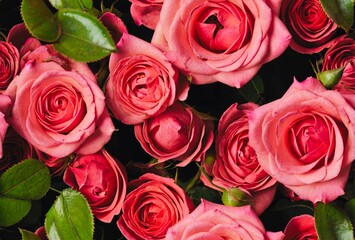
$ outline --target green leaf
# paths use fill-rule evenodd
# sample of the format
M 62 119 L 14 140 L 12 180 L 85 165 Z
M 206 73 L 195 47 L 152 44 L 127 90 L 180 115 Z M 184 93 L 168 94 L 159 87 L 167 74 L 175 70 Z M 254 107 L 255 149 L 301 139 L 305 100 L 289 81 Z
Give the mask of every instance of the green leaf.
M 328 239 L 337 240 L 348 240 L 353 239 L 353 229 L 350 221 L 348 217 L 343 210 L 338 207 L 333 203 L 325 204 L 319 201 L 316 205 L 314 214 L 315 218 L 315 223 L 318 236 L 319 240 L 330 240 Z
M 59 10 L 60 9 L 68 8 L 73 9 L 77 9 L 81 10 L 90 9 L 93 7 L 93 1 L 91 0 L 49 0 L 49 1 L 53 7 Z
M 324 10 L 328 16 L 329 17 L 340 27 L 344 29 L 345 31 L 349 31 L 349 30 L 353 24 L 354 12 L 354 0 L 320 0 L 321 4 Z
M 24 229 L 19 229 L 20 232 L 22 237 L 22 240 L 40 240 L 42 239 L 38 236 L 34 234 L 34 233 Z
M 22 0 L 21 10 L 21 14 L 24 22 L 29 31 L 32 35 L 40 40 L 48 42 L 53 42 L 59 39 L 61 34 L 61 30 L 57 19 L 44 2 L 43 0 Z
M 320 80 L 324 87 L 328 89 L 332 89 L 335 85 L 337 85 L 341 78 L 342 77 L 345 66 L 344 67 L 335 69 L 329 70 L 324 71 L 317 74 L 317 78 Z
M 45 222 L 45 227 L 47 235 L 49 240 L 68 239 L 74 240 L 79 239 L 93 239 L 93 216 L 86 200 L 80 193 L 72 189 L 64 189 L 51 207 L 46 215 Z
M 13 166 L 4 173 L 0 178 L 0 197 L 4 196 L 10 198 L 22 199 L 33 200 L 41 199 L 47 192 L 50 186 L 50 174 L 48 169 L 43 163 L 38 160 L 32 159 L 28 159 Z
M 23 200 L 15 199 L 4 197 L 0 197 L 0 226 L 10 226 L 17 223 L 27 215 L 31 207 L 31 201 L 29 200 Z
M 237 188 L 230 188 L 224 190 L 222 196 L 222 201 L 224 205 L 229 206 L 241 206 L 248 205 L 252 204 L 252 200 L 253 200 L 252 196 L 249 195 L 241 190 Z
M 97 18 L 88 13 L 74 9 L 63 9 L 58 11 L 57 16 L 62 28 L 62 35 L 58 42 L 54 44 L 54 47 L 63 54 L 75 60 L 85 62 L 91 62 L 99 60 L 107 56 L 116 49 L 115 45 L 111 37 L 109 32 Z
M 261 104 L 262 100 L 262 95 L 264 92 L 264 86 L 262 78 L 257 75 L 256 75 L 246 84 L 243 87 L 239 89 L 237 89 L 238 91 L 247 102 L 253 102 L 259 104 Z
M 345 206 L 345 210 L 353 226 L 355 226 L 355 198 L 352 199 L 346 202 Z

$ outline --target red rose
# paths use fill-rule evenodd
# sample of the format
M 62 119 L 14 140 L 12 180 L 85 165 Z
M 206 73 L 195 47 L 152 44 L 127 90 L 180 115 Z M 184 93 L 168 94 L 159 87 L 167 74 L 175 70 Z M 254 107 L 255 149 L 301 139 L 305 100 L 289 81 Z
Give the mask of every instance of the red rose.
M 130 12 L 135 22 L 138 26 L 142 25 L 146 26 L 146 27 L 154 30 L 159 20 L 160 13 L 164 0 L 130 0 L 131 3 Z
M 344 193 L 344 187 L 347 180 L 351 164 L 355 158 L 355 110 L 339 92 L 332 90 L 326 90 L 320 82 L 316 79 L 310 77 L 300 83 L 295 80 L 283 97 L 272 102 L 262 105 L 249 114 L 249 138 L 250 144 L 255 150 L 258 155 L 259 163 L 266 172 L 293 191 L 302 199 L 311 201 L 315 203 L 319 201 L 327 203 L 332 201 Z M 355 95 L 351 95 L 353 100 Z
M 199 161 L 204 158 L 206 152 L 213 142 L 213 122 L 210 120 L 203 120 L 190 109 L 179 103 L 175 103 L 164 112 L 154 117 L 149 118 L 141 124 L 135 125 L 134 128 L 135 135 L 144 150 L 149 154 L 158 160 L 158 162 L 162 162 L 173 159 L 182 162 L 177 165 L 179 166 L 185 166 L 192 161 Z
M 74 152 L 81 154 L 88 154 L 97 152 L 108 142 L 114 130 L 112 121 L 105 106 L 105 98 L 103 92 L 98 86 L 95 78 L 91 78 L 87 75 L 72 71 L 65 71 L 61 66 L 54 62 L 37 63 L 29 61 L 19 75 L 13 80 L 5 92 L 13 99 L 14 103 L 11 117 L 9 121 L 14 129 L 32 145 L 37 149 L 49 155 L 56 157 L 64 157 Z
M 337 30 L 337 26 L 326 14 L 323 9 L 319 0 L 286 0 L 282 1 L 280 17 L 285 24 L 292 35 L 292 39 L 289 46 L 294 50 L 301 53 L 308 54 L 317 53 L 331 45 L 334 40 L 334 36 Z
M 6 95 L 0 93 L 0 158 L 4 157 L 3 156 L 3 140 L 4 142 L 6 131 L 7 133 L 8 124 L 6 120 L 6 117 L 8 113 L 10 107 L 12 103 L 10 97 Z
M 113 157 L 105 150 L 102 150 L 94 154 L 86 155 L 78 155 L 72 163 L 68 165 L 63 177 L 64 182 L 76 190 L 77 190 L 83 194 L 87 200 L 93 213 L 99 220 L 107 223 L 111 222 L 114 216 L 120 213 L 124 199 L 126 195 L 126 188 L 127 180 L 126 171 L 122 164 Z
M 18 49 L 10 43 L 2 41 L 0 41 L 0 90 L 5 90 L 13 79 L 17 74 L 19 70 L 19 65 L 20 57 Z
M 3 142 L 3 155 L 0 159 L 0 172 L 4 171 L 16 163 L 26 159 L 35 157 L 35 151 L 29 143 L 19 135 L 18 135 L 11 126 L 7 130 L 4 141 Z
M 215 145 L 216 153 L 216 158 L 210 172 L 206 169 L 208 174 L 212 175 L 212 183 L 217 186 L 227 189 L 237 187 L 243 191 L 253 196 L 254 201 L 253 208 L 258 215 L 262 213 L 269 205 L 273 200 L 276 189 L 276 180 L 268 175 L 261 167 L 258 161 L 257 154 L 253 148 L 249 144 L 249 139 L 248 135 L 249 131 L 248 117 L 247 114 L 253 111 L 258 105 L 251 103 L 239 105 L 235 104 L 231 105 L 222 115 L 219 122 Z M 210 183 L 204 179 L 205 185 L 212 187 Z
M 192 201 L 187 197 L 183 189 L 174 183 L 173 179 L 162 177 L 158 175 L 148 173 L 143 175 L 138 179 L 134 180 L 129 183 L 129 188 L 132 190 L 127 196 L 124 202 L 121 215 L 117 223 L 118 227 L 124 236 L 130 240 L 160 239 L 164 239 L 167 230 L 189 214 L 193 207 Z
M 354 39 L 343 36 L 336 41 L 326 52 L 324 56 L 323 66 L 322 67 L 322 71 L 330 70 L 338 68 L 345 67 L 343 74 L 338 84 L 333 88 L 341 92 L 346 91 L 350 93 L 355 93 L 355 41 Z
M 318 240 L 318 237 L 315 226 L 315 221 L 313 216 L 304 214 L 304 215 L 297 216 L 292 218 L 288 223 L 284 231 L 285 236 L 284 240 Z
M 201 204 L 189 215 L 170 228 L 167 233 L 166 239 L 173 240 L 198 239 L 242 239 L 265 240 L 279 240 L 283 239 L 283 232 L 270 232 L 266 231 L 261 221 L 253 211 L 250 206 L 236 207 L 226 206 L 206 201 L 207 200 L 202 199 Z
M 176 99 L 185 100 L 187 96 L 187 91 L 188 87 L 187 82 L 181 88 L 179 85 L 179 74 L 168 61 L 161 51 L 149 43 L 142 40 L 131 35 L 124 33 L 117 45 L 118 53 L 111 53 L 109 65 L 110 75 L 106 87 L 107 105 L 117 119 L 121 120 L 124 124 L 135 124 L 142 123 L 144 120 L 163 112 L 166 108 L 174 103 Z
M 259 70 L 263 64 L 276 58 L 286 49 L 289 44 L 291 36 L 282 22 L 277 16 L 281 5 L 281 0 L 274 1 L 268 5 L 269 1 L 255 0 L 184 0 L 180 1 L 172 0 L 165 0 L 161 11 L 160 18 L 153 36 L 152 43 L 166 48 L 168 59 L 186 74 L 192 76 L 192 82 L 198 84 L 206 84 L 218 81 L 237 88 L 241 87 L 249 81 Z

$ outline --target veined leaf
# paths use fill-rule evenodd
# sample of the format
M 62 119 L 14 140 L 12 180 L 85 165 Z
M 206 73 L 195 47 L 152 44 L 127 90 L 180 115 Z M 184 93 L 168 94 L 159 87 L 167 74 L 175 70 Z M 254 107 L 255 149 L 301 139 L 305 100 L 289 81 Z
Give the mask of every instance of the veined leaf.
M 320 0 L 322 6 L 327 15 L 340 27 L 344 29 L 345 31 L 349 31 L 349 30 L 353 24 L 354 16 L 354 0 Z
M 63 54 L 75 60 L 85 62 L 91 62 L 99 60 L 107 56 L 116 49 L 114 42 L 109 32 L 97 18 L 88 13 L 74 9 L 63 9 L 58 11 L 57 16 L 62 28 L 62 35 L 58 42 L 54 44 L 54 47 Z
M 48 42 L 53 42 L 59 39 L 61 32 L 59 24 L 56 17 L 46 5 L 43 0 L 22 0 L 21 10 L 21 14 L 24 22 L 27 28 L 32 35 L 40 40 Z
M 91 0 L 49 0 L 49 1 L 53 7 L 59 10 L 60 9 L 67 8 L 84 10 L 87 9 L 91 9 L 93 6 L 93 1 Z
M 350 240 L 354 239 L 353 234 L 353 228 L 349 218 L 342 209 L 338 208 L 334 203 L 325 204 L 321 202 L 318 202 L 315 208 L 315 214 L 314 212 L 316 229 L 318 236 L 319 240 L 326 240 L 330 239 L 335 240 L 345 240 L 349 239 Z
M 90 208 L 85 198 L 78 192 L 72 189 L 64 189 L 58 197 L 48 212 L 45 219 L 45 227 L 47 235 L 49 240 L 68 239 L 74 240 L 79 239 L 93 239 L 93 216 L 91 212 Z
M 6 226 L 4 227 L 10 226 L 17 223 L 27 215 L 31 207 L 31 201 L 29 200 L 23 200 L 15 199 L 4 197 L 0 197 L 0 226 Z
M 6 172 L 1 175 L 0 180 L 0 197 L 14 198 L 17 199 L 34 200 L 41 199 L 47 192 L 50 186 L 50 174 L 48 169 L 43 163 L 38 160 L 32 159 L 27 159 L 9 168 Z

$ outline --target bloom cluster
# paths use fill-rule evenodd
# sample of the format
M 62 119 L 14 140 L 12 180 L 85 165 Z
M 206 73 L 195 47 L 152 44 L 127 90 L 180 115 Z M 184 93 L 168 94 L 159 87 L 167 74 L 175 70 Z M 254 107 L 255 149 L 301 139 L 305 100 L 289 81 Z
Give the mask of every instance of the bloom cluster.
M 95 221 L 95 238 L 110 238 L 109 233 L 133 239 L 323 239 L 322 208 L 338 202 L 351 213 L 341 215 L 340 220 L 328 224 L 349 224 L 340 234 L 353 233 L 351 222 L 355 211 L 350 202 L 355 197 L 352 166 L 355 156 L 355 41 L 351 32 L 329 14 L 321 0 L 149 0 L 131 0 L 123 4 L 113 3 L 111 9 L 104 9 L 95 15 L 109 33 L 115 45 L 115 50 L 99 61 L 86 63 L 67 56 L 54 44 L 39 39 L 29 26 L 22 22 L 14 23 L 0 43 L 0 173 L 4 178 L 0 177 L 0 199 L 17 198 L 6 190 L 6 177 L 12 169 L 28 159 L 36 159 L 49 169 L 52 188 L 44 196 L 19 199 L 48 201 L 54 193 L 57 205 L 66 198 L 64 189 L 69 188 L 81 194 Z M 14 222 L 0 216 L 0 226 L 9 227 L 8 232 L 15 235 L 17 225 L 29 229 L 28 233 L 44 239 L 55 239 L 59 236 L 72 236 L 67 225 L 51 224 L 51 216 L 63 216 L 45 203 L 43 208 L 50 212 L 43 218 L 39 217 L 29 225 L 21 225 L 24 216 Z M 314 72 L 300 68 L 295 72 L 289 69 L 278 69 L 301 59 Z M 68 212 L 68 218 L 74 219 L 69 227 L 86 233 L 88 228 Z M 283 203 L 300 211 L 288 215 L 279 210 Z M 284 217 L 285 222 L 281 223 L 270 217 L 274 214 Z M 338 214 L 338 209 L 332 206 L 323 212 Z M 148 34 L 143 37 L 133 29 L 145 30 Z M 125 19 L 126 10 L 131 21 Z M 208 87 L 207 95 L 202 91 Z M 206 100 L 212 104 L 201 103 Z

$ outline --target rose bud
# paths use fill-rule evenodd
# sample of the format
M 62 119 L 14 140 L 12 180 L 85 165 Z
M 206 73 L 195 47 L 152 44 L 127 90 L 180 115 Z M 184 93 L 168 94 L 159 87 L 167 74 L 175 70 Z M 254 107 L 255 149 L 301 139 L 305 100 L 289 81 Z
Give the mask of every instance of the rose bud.
M 319 201 L 326 203 L 331 202 L 344 193 L 344 188 L 347 181 L 352 162 L 355 158 L 355 109 L 338 91 L 328 90 L 316 79 L 310 77 L 299 83 L 296 79 L 288 90 L 281 98 L 263 105 L 253 110 L 249 115 L 249 142 L 258 155 L 258 159 L 261 166 L 266 172 L 295 193 L 302 199 L 311 201 L 315 203 Z M 351 96 L 355 103 L 355 94 Z
M 169 229 L 166 235 L 166 239 L 172 240 L 203 239 L 255 239 L 265 240 L 281 240 L 284 236 L 282 232 L 272 232 L 266 231 L 262 223 L 258 217 L 249 206 L 236 207 L 226 206 L 214 203 L 202 199 L 200 205 L 189 215 L 170 228 Z
M 87 200 L 94 215 L 98 219 L 103 222 L 110 223 L 114 216 L 118 215 L 121 211 L 123 201 L 126 195 L 126 190 L 127 178 L 126 171 L 123 165 L 106 151 L 102 150 L 94 154 L 86 155 L 77 155 L 73 162 L 68 165 L 63 177 L 64 182 L 74 189 L 83 194 Z
M 13 79 L 17 74 L 19 70 L 20 61 L 20 57 L 18 49 L 10 43 L 2 41 L 0 41 L 0 91 L 5 90 Z
M 318 240 L 318 237 L 315 226 L 315 220 L 313 216 L 305 214 L 298 216 L 292 218 L 288 223 L 284 231 L 285 236 L 284 240 L 312 240 L 310 239 Z
M 131 35 L 124 33 L 117 45 L 118 53 L 112 53 L 110 57 L 109 67 L 110 73 L 106 86 L 107 105 L 115 117 L 125 124 L 138 124 L 149 118 L 157 115 L 163 112 L 177 100 L 185 100 L 187 96 L 188 82 L 182 78 L 179 85 L 179 73 L 168 61 L 162 52 L 151 44 Z
M 118 227 L 124 236 L 129 240 L 164 239 L 167 230 L 189 214 L 193 209 L 193 203 L 186 195 L 183 189 L 180 188 L 172 179 L 149 173 L 146 173 L 139 178 L 130 182 L 128 188 L 132 190 L 128 194 L 124 202 L 121 215 L 117 223 Z
M 334 37 L 337 30 L 337 26 L 327 15 L 324 11 L 320 2 L 320 0 L 282 0 L 280 18 L 285 24 L 292 35 L 292 39 L 289 46 L 295 51 L 306 54 L 310 54 L 317 53 L 331 45 L 335 41 Z
M 173 159 L 176 160 L 181 161 L 177 166 L 185 166 L 192 161 L 199 161 L 204 158 L 206 152 L 213 142 L 213 122 L 210 120 L 203 120 L 189 108 L 177 102 L 162 113 L 146 120 L 141 124 L 135 125 L 134 128 L 135 135 L 144 150 L 149 154 L 158 160 L 158 162 L 162 162 Z

